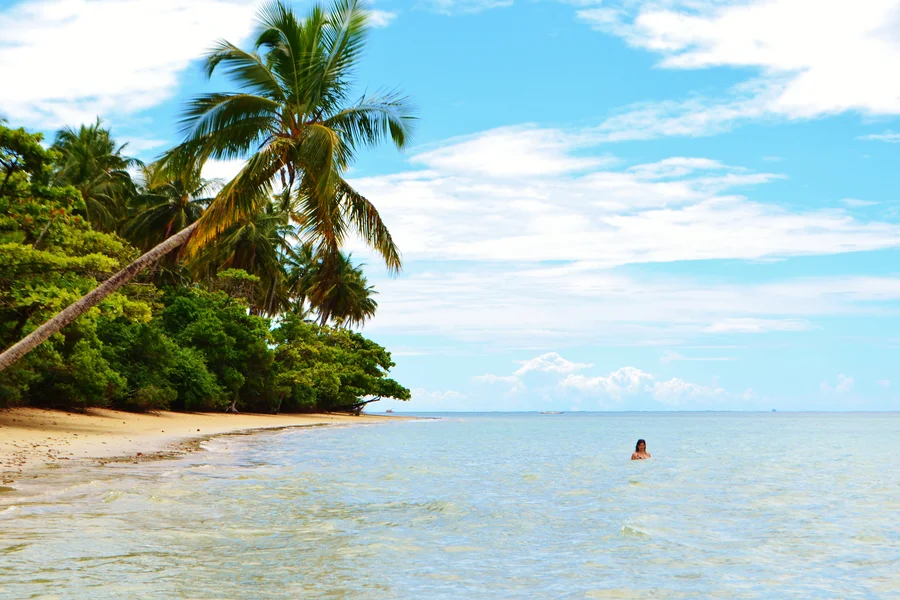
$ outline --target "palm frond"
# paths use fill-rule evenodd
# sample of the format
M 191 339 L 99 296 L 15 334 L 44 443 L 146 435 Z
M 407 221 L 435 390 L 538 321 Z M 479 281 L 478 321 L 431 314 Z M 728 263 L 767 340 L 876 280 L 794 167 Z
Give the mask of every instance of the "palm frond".
M 225 69 L 225 73 L 243 88 L 251 91 L 253 95 L 262 96 L 282 103 L 286 98 L 280 83 L 272 71 L 267 68 L 262 59 L 258 54 L 245 51 L 224 40 L 220 40 L 212 50 L 206 56 L 206 77 L 211 78 L 216 69 L 222 64 Z
M 190 102 L 180 122 L 182 132 L 186 134 L 188 140 L 201 138 L 232 127 L 236 125 L 251 123 L 258 124 L 260 130 L 254 140 L 269 134 L 275 127 L 273 120 L 278 120 L 281 106 L 278 101 L 252 94 L 238 94 L 214 93 L 199 96 Z
M 412 107 L 408 98 L 394 92 L 378 96 L 363 98 L 354 106 L 342 110 L 324 121 L 325 126 L 338 130 L 347 145 L 354 148 L 375 146 L 390 138 L 398 149 L 404 148 L 412 132 L 416 119 L 412 115 Z
M 187 252 L 190 256 L 199 248 L 238 221 L 258 212 L 267 203 L 272 192 L 272 180 L 282 164 L 278 156 L 268 151 L 262 151 L 251 157 L 235 178 L 225 185 L 201 217 L 198 226 L 187 247 Z
M 393 240 L 388 228 L 382 220 L 380 214 L 372 203 L 356 191 L 345 181 L 341 180 L 338 187 L 339 202 L 362 239 L 382 256 L 388 269 L 392 272 L 398 272 L 402 267 L 402 260 L 399 250 Z

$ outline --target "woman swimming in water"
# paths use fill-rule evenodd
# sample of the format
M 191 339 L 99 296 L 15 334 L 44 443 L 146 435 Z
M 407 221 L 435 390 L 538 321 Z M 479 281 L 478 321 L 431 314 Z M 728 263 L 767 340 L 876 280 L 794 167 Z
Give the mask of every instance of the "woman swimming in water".
M 631 455 L 631 460 L 642 460 L 651 458 L 651 456 L 646 450 L 646 443 L 644 439 L 639 439 L 636 444 L 635 452 Z

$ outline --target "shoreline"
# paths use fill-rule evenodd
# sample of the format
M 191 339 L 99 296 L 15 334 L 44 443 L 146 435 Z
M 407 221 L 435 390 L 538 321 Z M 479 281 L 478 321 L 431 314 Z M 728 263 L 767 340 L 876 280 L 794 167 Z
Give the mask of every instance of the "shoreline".
M 412 418 L 392 415 L 352 415 L 332 413 L 266 415 L 262 414 L 182 413 L 163 411 L 152 413 L 134 413 L 104 409 L 89 409 L 85 413 L 35 408 L 14 408 L 0 411 L 0 486 L 8 486 L 20 480 L 38 477 L 42 470 L 96 461 L 101 466 L 108 462 L 135 462 L 173 457 L 198 450 L 201 442 L 215 436 L 261 431 L 315 426 L 368 424 Z

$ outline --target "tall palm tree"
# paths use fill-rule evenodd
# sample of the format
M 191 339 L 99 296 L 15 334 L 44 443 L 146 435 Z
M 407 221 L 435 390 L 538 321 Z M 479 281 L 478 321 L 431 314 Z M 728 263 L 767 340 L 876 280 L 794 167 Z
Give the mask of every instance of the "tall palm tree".
M 170 251 L 183 245 L 196 231 L 194 249 L 249 215 L 259 212 L 277 187 L 285 190 L 291 199 L 292 217 L 299 226 L 301 236 L 335 257 L 350 230 L 355 230 L 385 258 L 389 269 L 400 269 L 402 259 L 375 206 L 349 186 L 342 176 L 360 149 L 377 145 L 389 138 L 399 149 L 406 145 L 412 122 L 408 100 L 393 92 L 350 101 L 352 77 L 364 44 L 368 13 L 358 0 L 337 0 L 329 12 L 316 5 L 304 20 L 299 20 L 285 3 L 277 1 L 266 5 L 259 13 L 259 29 L 253 51 L 246 52 L 224 41 L 207 57 L 207 72 L 211 76 L 221 65 L 243 91 L 204 95 L 195 100 L 185 116 L 186 137 L 183 143 L 164 157 L 163 165 L 172 172 L 182 172 L 209 159 L 247 159 L 245 167 L 227 184 L 198 221 L 161 243 L 0 355 L 0 371 L 9 366 Z
M 298 226 L 300 237 L 334 257 L 352 229 L 382 255 L 389 269 L 396 270 L 401 266 L 400 255 L 376 208 L 342 178 L 360 148 L 376 145 L 389 138 L 400 149 L 406 144 L 412 122 L 408 100 L 396 93 L 378 94 L 351 101 L 351 82 L 365 39 L 367 13 L 358 0 L 337 0 L 330 11 L 314 6 L 305 20 L 299 20 L 285 3 L 277 0 L 261 8 L 255 44 L 249 53 L 224 40 L 207 56 L 207 75 L 224 70 L 242 91 L 202 95 L 192 102 L 182 122 L 187 139 L 163 159 L 176 170 L 197 160 L 246 158 L 247 162 L 238 175 L 224 187 L 217 200 L 202 217 L 191 248 L 211 239 L 236 219 L 258 212 L 275 190 L 282 190 L 291 200 L 291 216 Z
M 313 310 L 318 314 L 320 325 L 324 325 L 330 321 L 339 326 L 359 326 L 375 314 L 377 303 L 373 297 L 376 293 L 373 286 L 369 286 L 361 268 L 353 265 L 350 256 L 342 253 L 333 261 L 323 258 L 315 262 L 306 274 L 305 281 L 305 293 Z
M 140 162 L 122 154 L 125 144 L 117 147 L 108 130 L 101 126 L 99 118 L 95 123 L 87 126 L 83 125 L 78 129 L 66 128 L 58 132 L 53 146 L 62 156 L 56 175 L 57 183 L 73 185 L 80 192 L 85 203 L 85 215 L 94 227 L 109 231 L 114 230 L 118 219 L 123 216 L 127 200 L 134 194 L 135 188 L 128 169 L 139 166 Z

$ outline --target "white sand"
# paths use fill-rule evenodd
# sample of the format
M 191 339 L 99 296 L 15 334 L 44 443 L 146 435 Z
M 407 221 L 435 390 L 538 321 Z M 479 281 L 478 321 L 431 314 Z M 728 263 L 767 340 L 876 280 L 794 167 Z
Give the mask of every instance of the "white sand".
M 381 422 L 392 417 L 367 415 L 355 416 L 335 414 L 271 415 L 208 413 L 184 413 L 164 412 L 139 414 L 93 408 L 85 414 L 29 408 L 18 408 L 0 411 L 0 483 L 9 483 L 35 469 L 50 464 L 61 466 L 78 459 L 107 459 L 129 457 L 136 459 L 152 458 L 154 454 L 178 451 L 186 442 L 215 435 L 251 430 L 331 424 L 355 424 Z

